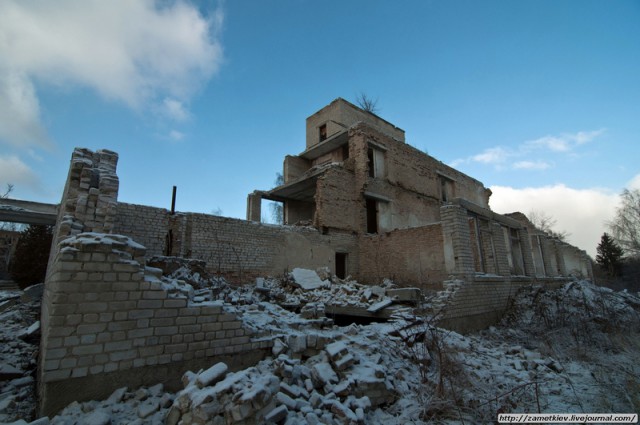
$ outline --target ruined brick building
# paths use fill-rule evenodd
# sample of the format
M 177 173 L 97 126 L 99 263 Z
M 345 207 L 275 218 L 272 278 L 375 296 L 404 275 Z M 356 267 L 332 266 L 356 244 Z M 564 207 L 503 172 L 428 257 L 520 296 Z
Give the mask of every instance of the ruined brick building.
M 328 267 L 333 274 L 374 284 L 391 277 L 397 285 L 441 290 L 430 305 L 435 310 L 443 306 L 440 324 L 461 331 L 486 327 L 501 316 L 518 287 L 534 282 L 557 285 L 567 281 L 569 275 L 591 276 L 590 262 L 585 252 L 540 233 L 523 214 L 499 215 L 489 209 L 490 192 L 478 181 L 405 144 L 403 131 L 339 98 L 307 119 L 307 149 L 300 155 L 286 157 L 284 167 L 285 184 L 270 191 L 255 192 L 248 197 L 248 221 L 118 202 L 117 153 L 105 150 L 95 152 L 78 148 L 72 154 L 70 169 L 60 204 L 51 206 L 56 213 L 19 212 L 38 220 L 53 220 L 56 224 L 42 303 L 41 338 L 38 380 L 41 412 L 49 415 L 81 395 L 87 399 L 105 397 L 118 387 L 144 385 L 148 376 L 165 379 L 168 388 L 177 387 L 183 372 L 210 365 L 213 358 L 237 364 L 253 364 L 269 352 L 274 340 L 256 337 L 233 306 L 220 301 L 199 303 L 184 293 L 171 293 L 160 279 L 161 270 L 145 265 L 150 256 L 167 255 L 206 260 L 209 272 L 249 285 L 256 276 L 279 276 L 296 267 L 309 268 Z M 259 224 L 261 198 L 284 201 L 285 226 Z
M 498 215 L 489 208 L 490 191 L 480 182 L 416 149 L 405 142 L 405 132 L 392 124 L 339 98 L 309 117 L 306 124 L 306 150 L 299 155 L 285 157 L 283 170 L 284 184 L 269 191 L 256 191 L 248 197 L 248 220 L 260 221 L 260 202 L 261 198 L 284 202 L 284 224 L 291 225 L 300 224 L 313 226 L 326 236 L 352 236 L 356 239 L 349 249 L 336 249 L 332 270 L 340 277 L 350 274 L 363 281 L 376 282 L 385 277 L 393 278 L 399 282 L 428 288 L 437 287 L 450 276 L 484 275 L 546 277 L 576 275 L 591 276 L 590 263 L 584 252 L 552 238 L 537 230 L 522 214 Z

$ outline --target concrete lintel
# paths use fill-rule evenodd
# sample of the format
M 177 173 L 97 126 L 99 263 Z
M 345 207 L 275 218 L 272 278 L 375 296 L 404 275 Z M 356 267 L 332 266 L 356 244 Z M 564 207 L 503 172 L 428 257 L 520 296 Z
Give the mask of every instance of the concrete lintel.
M 373 199 L 379 201 L 391 203 L 393 200 L 385 196 L 375 193 L 367 191 L 365 191 L 364 193 L 364 197 Z

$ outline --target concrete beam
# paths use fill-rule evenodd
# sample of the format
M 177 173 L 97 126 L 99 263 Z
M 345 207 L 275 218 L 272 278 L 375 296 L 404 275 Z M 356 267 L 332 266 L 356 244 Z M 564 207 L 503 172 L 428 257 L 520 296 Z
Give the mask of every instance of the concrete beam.
M 55 225 L 57 220 L 58 205 L 5 198 L 0 199 L 0 221 L 21 223 L 37 225 Z

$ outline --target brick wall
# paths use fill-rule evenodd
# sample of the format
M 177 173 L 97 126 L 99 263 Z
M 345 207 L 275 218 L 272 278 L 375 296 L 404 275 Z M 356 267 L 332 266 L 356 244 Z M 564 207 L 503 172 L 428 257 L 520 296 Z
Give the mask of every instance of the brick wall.
M 316 208 L 317 226 L 324 226 L 358 232 L 363 230 L 359 212 L 364 211 L 364 199 L 359 191 L 356 191 L 356 187 L 354 174 L 341 167 L 335 167 L 330 169 L 319 178 L 317 184 Z
M 147 206 L 118 202 L 116 209 L 116 214 L 113 232 L 117 234 L 127 235 L 141 244 L 147 249 L 147 254 L 151 256 L 156 255 L 164 255 L 166 247 L 169 227 L 169 220 L 170 212 L 165 209 Z
M 567 282 L 568 279 L 556 278 L 540 279 L 521 277 L 502 278 L 498 277 L 486 277 L 476 276 L 475 278 L 462 281 L 445 282 L 445 287 L 450 287 L 448 292 L 443 292 L 442 296 L 447 299 L 441 304 L 436 301 L 437 308 L 443 308 L 440 314 L 441 318 L 439 322 L 441 326 L 460 332 L 469 332 L 482 329 L 494 324 L 502 317 L 516 293 L 521 287 L 533 284 L 540 284 L 552 288 L 556 288 Z
M 434 224 L 427 226 L 402 230 L 376 235 L 361 235 L 360 240 L 360 281 L 370 283 L 380 283 L 385 278 L 392 278 L 396 284 L 403 286 L 415 286 L 425 289 L 440 288 L 440 282 L 447 277 L 443 251 L 443 236 L 441 224 Z
M 145 270 L 144 263 L 145 249 L 125 236 L 90 233 L 82 233 L 63 242 L 52 264 L 43 299 L 43 334 L 40 365 L 41 408 L 44 414 L 50 414 L 74 400 L 108 396 L 118 386 L 135 384 L 155 366 L 173 364 L 164 378 L 168 382 L 178 382 L 185 369 L 181 367 L 184 362 L 199 363 L 203 367 L 212 362 L 211 357 L 238 355 L 269 347 L 269 342 L 252 341 L 250 332 L 244 329 L 233 308 L 220 302 L 190 304 L 185 296 L 167 293 L 153 268 Z M 93 377 L 102 381 L 98 389 L 86 388 L 94 381 Z M 67 394 L 58 390 L 71 386 L 77 390 Z
M 353 276 L 358 276 L 357 238 L 352 233 L 332 231 L 324 235 L 314 228 L 289 226 L 278 226 L 198 213 L 177 213 L 173 216 L 165 209 L 138 205 L 119 203 L 114 231 L 130 237 L 147 248 L 147 256 L 166 254 L 170 229 L 173 243 L 172 255 L 206 260 L 208 272 L 222 275 L 234 282 L 248 281 L 257 276 L 279 275 L 296 267 L 315 268 L 327 266 L 335 273 L 335 252 L 349 253 L 347 268 Z

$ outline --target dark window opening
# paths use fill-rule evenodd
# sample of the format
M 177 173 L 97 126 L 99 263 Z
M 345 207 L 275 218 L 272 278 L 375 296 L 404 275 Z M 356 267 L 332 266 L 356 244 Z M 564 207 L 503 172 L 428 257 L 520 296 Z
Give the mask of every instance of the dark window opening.
M 439 176 L 440 184 L 440 194 L 441 202 L 444 203 L 450 202 L 454 196 L 454 181 L 450 179 L 443 176 Z
M 368 157 L 368 173 L 369 177 L 375 177 L 374 157 L 374 153 L 372 148 L 369 148 L 367 153 Z
M 320 142 L 321 142 L 327 139 L 327 128 L 326 124 L 324 124 L 319 127 L 319 138 Z
M 342 151 L 342 159 L 345 160 L 349 158 L 349 148 L 348 144 L 344 145 L 343 144 Z
M 374 234 L 378 233 L 378 213 L 377 202 L 372 199 L 366 199 L 366 205 L 367 227 L 367 233 Z
M 345 279 L 347 274 L 347 253 L 335 252 L 335 275 L 341 279 Z
M 448 202 L 447 185 L 447 183 L 445 179 L 441 179 L 441 186 L 442 202 L 444 203 Z

